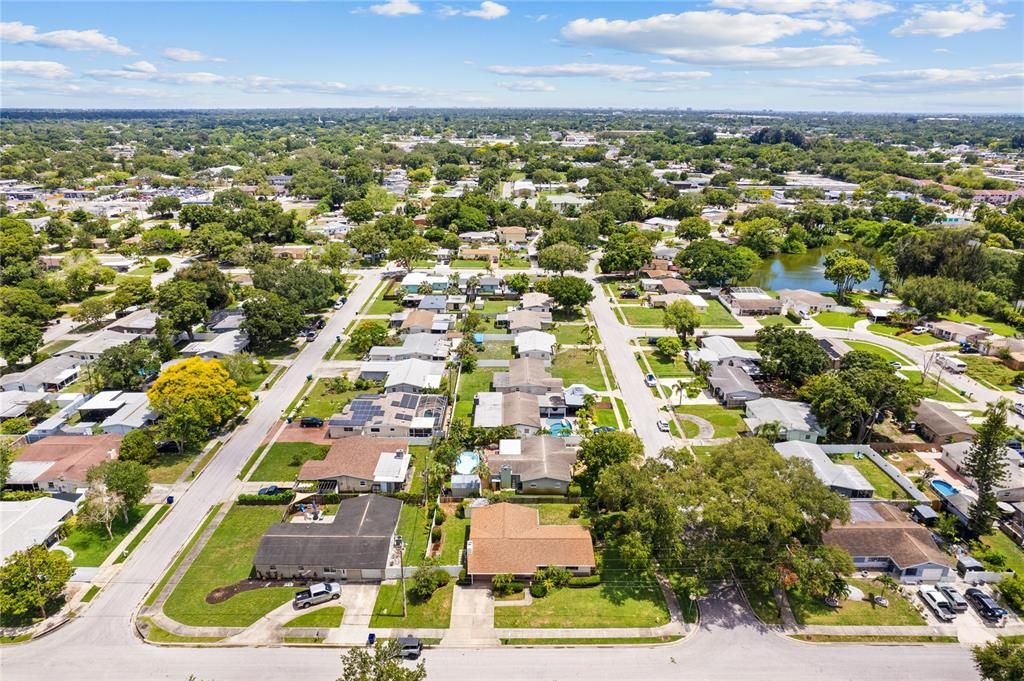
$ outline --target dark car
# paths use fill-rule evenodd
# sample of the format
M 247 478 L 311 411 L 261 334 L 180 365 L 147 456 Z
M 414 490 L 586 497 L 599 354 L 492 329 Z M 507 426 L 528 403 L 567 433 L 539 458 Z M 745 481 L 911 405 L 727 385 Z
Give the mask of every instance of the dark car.
M 260 488 L 258 491 L 258 495 L 263 496 L 272 496 L 276 495 L 282 491 L 277 485 L 271 485 L 266 487 Z
M 990 621 L 1000 621 L 1008 615 L 1008 611 L 999 606 L 992 597 L 980 589 L 976 588 L 968 588 L 965 593 L 966 597 L 975 608 L 979 615 L 983 618 Z
M 159 453 L 178 453 L 178 447 L 176 443 L 172 441 L 161 441 L 156 444 L 156 451 Z
M 307 428 L 318 428 L 324 426 L 324 421 L 322 418 L 310 416 L 307 416 L 300 419 L 300 427 Z
M 629 289 L 621 292 L 620 297 L 626 299 L 636 299 L 640 297 L 639 292 L 634 289 Z

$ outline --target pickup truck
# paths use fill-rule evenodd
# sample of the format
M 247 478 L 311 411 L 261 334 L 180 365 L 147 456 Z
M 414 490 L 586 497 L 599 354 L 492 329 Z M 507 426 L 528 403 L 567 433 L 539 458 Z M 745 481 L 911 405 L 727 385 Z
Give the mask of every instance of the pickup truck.
M 319 583 L 313 584 L 308 588 L 296 593 L 293 604 L 296 609 L 304 609 L 317 604 L 339 599 L 341 594 L 341 587 L 338 583 L 332 582 L 330 583 Z

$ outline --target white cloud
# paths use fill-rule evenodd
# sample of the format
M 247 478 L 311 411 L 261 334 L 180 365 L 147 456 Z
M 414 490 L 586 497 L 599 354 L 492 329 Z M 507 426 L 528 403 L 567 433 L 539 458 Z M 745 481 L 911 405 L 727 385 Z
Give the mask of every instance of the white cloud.
M 207 72 L 161 72 L 151 62 L 139 61 L 124 66 L 120 69 L 100 69 L 88 71 L 86 75 L 98 79 L 115 79 L 147 81 L 184 85 L 208 85 L 224 83 L 228 79 L 218 74 Z
M 949 53 L 950 51 L 949 49 L 945 48 L 937 48 L 933 49 L 933 52 L 938 53 Z
M 549 14 L 542 14 L 538 15 L 525 15 L 525 18 L 535 22 L 541 22 L 545 21 L 549 18 Z
M 156 66 L 147 61 L 138 61 L 133 63 L 125 65 L 123 68 L 127 71 L 150 74 L 157 73 L 158 70 Z
M 0 40 L 16 44 L 29 44 L 75 51 L 100 51 L 123 55 L 131 53 L 131 49 L 123 45 L 115 38 L 104 34 L 95 29 L 81 30 L 58 30 L 40 33 L 36 27 L 15 21 L 16 22 L 0 22 Z
M 497 85 L 513 92 L 552 92 L 556 90 L 555 86 L 543 80 L 537 79 L 529 79 L 525 80 L 499 81 Z
M 19 75 L 48 80 L 54 80 L 70 78 L 73 74 L 66 66 L 58 62 L 50 61 L 29 61 L 8 60 L 0 62 L 0 73 L 7 75 Z
M 913 15 L 905 20 L 902 24 L 891 31 L 892 35 L 899 37 L 912 36 L 933 36 L 941 38 L 947 38 L 963 33 L 1003 28 L 1011 15 L 995 12 L 989 13 L 987 6 L 979 0 L 969 0 L 961 4 L 948 6 L 944 9 L 937 9 L 927 5 L 914 5 Z
M 784 14 L 803 14 L 811 16 L 826 16 L 857 20 L 865 20 L 896 11 L 892 4 L 871 0 L 713 0 L 711 4 L 716 7 L 731 9 Z
M 170 47 L 162 50 L 162 55 L 166 58 L 174 61 L 183 62 L 195 62 L 206 61 L 221 62 L 225 61 L 223 58 L 210 56 L 198 51 L 185 48 L 174 47 Z
M 387 0 L 384 3 L 370 6 L 369 11 L 375 14 L 386 16 L 392 16 L 415 15 L 419 14 L 423 11 L 420 6 L 410 0 Z
M 663 56 L 677 62 L 737 68 L 793 68 L 827 66 L 869 65 L 884 62 L 882 58 L 858 44 L 819 45 L 808 47 L 770 47 L 772 42 L 810 32 L 832 35 L 850 30 L 846 22 L 795 17 L 779 14 L 728 13 L 715 10 L 659 15 L 640 20 L 578 19 L 564 26 L 561 33 L 568 42 Z
M 489 71 L 497 74 L 539 77 L 598 77 L 623 82 L 645 82 L 687 80 L 695 80 L 710 77 L 711 73 L 704 71 L 654 71 L 641 66 L 621 64 L 575 63 L 528 66 L 493 65 L 488 67 Z
M 478 9 L 462 12 L 466 16 L 489 20 L 494 20 L 505 16 L 509 14 L 509 8 L 491 0 L 484 0 Z
M 1018 93 L 1018 101 L 1024 85 L 1024 63 L 1015 63 L 956 69 L 935 68 L 899 70 L 873 73 L 847 79 L 829 79 L 814 81 L 799 79 L 782 81 L 778 84 L 787 86 L 817 89 L 835 93 L 878 95 L 907 94 L 924 94 L 939 95 L 946 93 L 975 91 L 990 92 L 1007 90 Z

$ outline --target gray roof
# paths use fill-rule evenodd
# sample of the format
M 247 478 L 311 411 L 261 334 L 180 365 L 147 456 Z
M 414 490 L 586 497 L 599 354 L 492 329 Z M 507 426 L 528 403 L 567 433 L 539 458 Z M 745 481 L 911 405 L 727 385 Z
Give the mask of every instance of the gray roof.
M 797 441 L 775 443 L 774 448 L 786 458 L 798 458 L 808 461 L 819 480 L 830 487 L 861 491 L 874 491 L 874 487 L 868 482 L 860 471 L 851 465 L 842 465 L 834 463 L 819 445 Z
M 939 437 L 944 437 L 959 434 L 974 434 L 975 431 L 966 420 L 941 403 L 929 400 L 922 400 L 915 410 L 915 422 L 925 426 Z
M 762 393 L 746 372 L 740 367 L 721 364 L 715 366 L 708 378 L 709 384 L 726 396 L 744 393 L 754 395 L 759 397 Z
M 264 534 L 253 560 L 254 565 L 295 565 L 328 566 L 344 569 L 384 569 L 387 565 L 392 539 L 402 507 L 402 502 L 393 498 L 372 494 L 341 500 L 333 523 L 281 523 L 273 526 Z
M 69 377 L 71 373 L 76 373 L 81 361 L 73 357 L 65 356 L 53 356 L 22 372 L 10 373 L 0 378 L 0 385 L 23 384 L 57 383 Z
M 512 473 L 520 477 L 522 481 L 549 479 L 569 482 L 572 477 L 572 470 L 577 457 L 575 449 L 567 446 L 563 438 L 545 435 L 510 441 L 518 444 L 519 453 L 497 454 L 487 454 L 487 460 L 492 476 L 498 476 L 502 467 L 508 464 Z M 516 447 L 506 448 L 504 439 L 500 446 L 507 451 L 515 451 Z
M 808 404 L 801 402 L 791 402 L 774 398 L 762 398 L 745 403 L 748 416 L 744 420 L 752 431 L 764 423 L 778 422 L 785 430 L 824 432 L 824 428 L 819 425 Z

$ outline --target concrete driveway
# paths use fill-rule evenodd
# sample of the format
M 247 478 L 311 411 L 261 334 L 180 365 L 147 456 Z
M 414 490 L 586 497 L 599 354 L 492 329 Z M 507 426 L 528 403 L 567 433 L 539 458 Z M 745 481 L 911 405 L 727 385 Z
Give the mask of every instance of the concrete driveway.
M 341 598 L 338 603 L 345 608 L 342 626 L 355 625 L 368 627 L 380 586 L 379 584 L 343 584 Z
M 468 647 L 498 644 L 494 624 L 494 598 L 489 588 L 481 586 L 462 586 L 456 585 L 453 597 L 451 622 L 449 630 L 442 642 L 443 647 Z

